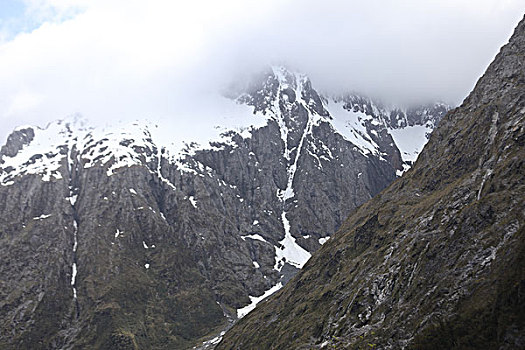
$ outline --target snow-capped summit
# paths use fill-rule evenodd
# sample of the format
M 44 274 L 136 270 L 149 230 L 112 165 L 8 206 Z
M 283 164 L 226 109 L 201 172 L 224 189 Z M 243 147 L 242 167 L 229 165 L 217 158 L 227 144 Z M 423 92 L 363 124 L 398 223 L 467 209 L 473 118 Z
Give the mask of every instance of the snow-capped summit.
M 390 161 L 400 174 L 414 161 L 427 140 L 430 133 L 449 107 L 442 103 L 412 108 L 387 107 L 368 98 L 353 94 L 338 97 L 322 96 L 314 89 L 308 77 L 300 73 L 292 72 L 281 66 L 273 66 L 263 80 L 253 82 L 249 89 L 234 99 L 217 96 L 207 101 L 215 107 L 216 118 L 195 116 L 198 128 L 184 123 L 175 133 L 167 132 L 155 122 L 139 121 L 97 128 L 86 126 L 86 121 L 78 117 L 51 123 L 44 128 L 27 126 L 16 128 L 0 155 L 1 168 L 0 183 L 4 185 L 10 184 L 17 175 L 40 174 L 45 182 L 62 176 L 58 170 L 66 148 L 75 148 L 83 167 L 90 167 L 97 163 L 107 166 L 108 175 L 118 168 L 138 164 L 148 164 L 161 147 L 166 150 L 173 161 L 191 154 L 200 149 L 220 149 L 228 145 L 236 147 L 235 136 L 245 139 L 251 137 L 251 131 L 266 126 L 270 120 L 277 122 L 285 148 L 284 157 L 290 161 L 291 153 L 297 149 L 302 136 L 312 132 L 312 127 L 326 123 L 364 155 L 373 155 Z M 398 151 L 402 160 L 395 159 Z

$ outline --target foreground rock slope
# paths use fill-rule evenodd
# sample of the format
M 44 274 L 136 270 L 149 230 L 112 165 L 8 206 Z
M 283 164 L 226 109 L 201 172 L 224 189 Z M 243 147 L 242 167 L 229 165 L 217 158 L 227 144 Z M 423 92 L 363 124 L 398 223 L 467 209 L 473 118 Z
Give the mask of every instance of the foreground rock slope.
M 296 277 L 272 297 L 260 303 L 256 309 L 227 332 L 217 349 L 520 349 L 525 348 L 525 20 L 521 20 L 508 44 L 504 46 L 461 106 L 448 113 L 434 132 L 412 169 L 377 196 L 356 210 L 344 223 L 338 233 L 315 254 Z

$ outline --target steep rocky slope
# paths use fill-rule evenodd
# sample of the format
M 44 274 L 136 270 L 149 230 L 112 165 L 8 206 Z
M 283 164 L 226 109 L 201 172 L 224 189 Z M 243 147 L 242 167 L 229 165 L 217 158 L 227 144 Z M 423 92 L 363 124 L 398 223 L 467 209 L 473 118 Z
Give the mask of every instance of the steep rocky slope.
M 230 322 L 251 310 L 260 296 L 278 290 L 338 228 L 349 212 L 382 190 L 404 170 L 426 140 L 424 134 L 431 130 L 447 109 L 442 103 L 408 110 L 384 107 L 368 99 L 352 95 L 336 98 L 320 97 L 306 77 L 274 67 L 230 102 L 239 116 L 217 110 L 218 129 L 211 143 L 198 145 L 188 140 L 186 146 L 171 148 L 155 139 L 160 127 L 142 122 L 106 129 L 92 128 L 75 119 L 53 123 L 46 128 L 20 127 L 11 134 L 0 154 L 0 348 L 27 349 L 79 349 L 188 348 L 223 330 Z M 403 133 L 419 135 L 419 142 L 409 143 Z
M 446 115 L 431 137 L 412 169 L 376 197 L 359 208 L 346 220 L 339 232 L 313 256 L 300 273 L 272 297 L 260 303 L 255 310 L 236 324 L 225 336 L 217 349 L 313 349 L 317 348 L 358 349 L 525 349 L 525 20 L 521 20 L 509 42 L 505 45 L 462 105 Z

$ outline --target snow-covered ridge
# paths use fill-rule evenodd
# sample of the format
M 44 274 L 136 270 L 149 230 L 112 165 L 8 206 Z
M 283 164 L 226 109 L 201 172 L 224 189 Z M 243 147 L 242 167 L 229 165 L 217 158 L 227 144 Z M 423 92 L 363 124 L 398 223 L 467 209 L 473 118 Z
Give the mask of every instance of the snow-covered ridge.
M 171 120 L 139 121 L 103 127 L 86 127 L 84 122 L 76 118 L 50 123 L 46 128 L 32 127 L 17 127 L 18 133 L 31 128 L 35 136 L 13 156 L 0 153 L 0 185 L 11 185 L 17 176 L 39 174 L 44 182 L 67 177 L 62 172 L 64 159 L 74 148 L 82 167 L 104 166 L 109 177 L 120 168 L 145 163 L 162 177 L 159 169 L 161 156 L 173 163 L 181 170 L 192 171 L 182 160 L 202 149 L 222 150 L 237 147 L 236 140 L 250 138 L 253 130 L 266 126 L 271 119 L 278 123 L 284 146 L 284 158 L 291 162 L 289 176 L 293 175 L 297 157 L 291 161 L 291 153 L 295 149 L 288 144 L 289 133 L 299 131 L 291 129 L 289 119 L 294 106 L 300 105 L 308 111 L 308 128 L 328 122 L 334 130 L 354 145 L 356 150 L 367 156 L 383 157 L 384 153 L 379 142 L 379 133 L 384 129 L 390 134 L 404 161 L 413 162 L 427 140 L 427 136 L 434 127 L 436 118 L 431 107 L 412 111 L 375 104 L 369 99 L 352 96 L 334 98 L 324 97 L 319 99 L 306 75 L 290 71 L 283 67 L 273 67 L 259 90 L 244 93 L 235 100 L 216 95 L 203 99 L 202 108 L 196 107 L 194 116 L 181 116 Z M 288 185 L 286 192 L 280 194 L 283 200 L 293 197 L 293 189 Z
M 379 138 L 379 133 L 384 130 L 391 136 L 404 161 L 410 164 L 414 162 L 428 140 L 430 134 L 439 121 L 450 108 L 447 104 L 441 102 L 408 108 L 396 106 L 387 106 L 366 97 L 351 94 L 341 97 L 325 97 L 327 108 L 333 118 L 333 127 L 348 140 L 357 146 L 363 154 L 370 154 L 381 155 L 380 148 L 375 141 Z
M 368 115 L 360 111 L 356 112 L 350 111 L 344 108 L 344 103 L 333 100 L 327 100 L 327 108 L 332 118 L 331 124 L 344 138 L 354 144 L 362 154 L 367 155 L 369 154 L 380 155 L 380 147 L 369 134 L 370 132 L 366 127 L 364 121 L 370 120 L 374 123 L 379 123 Z
M 34 138 L 26 144 L 13 156 L 2 155 L 1 162 L 0 183 L 7 186 L 18 176 L 33 174 L 42 176 L 43 182 L 65 178 L 64 170 L 61 166 L 69 161 L 68 157 L 72 150 L 76 151 L 83 168 L 89 168 L 98 164 L 108 166 L 107 172 L 110 176 L 116 168 L 136 164 L 145 160 L 140 158 L 139 149 L 151 149 L 152 147 L 147 128 L 142 128 L 137 124 L 128 125 L 123 128 L 85 128 L 76 119 L 71 120 L 63 120 L 50 123 L 46 128 L 31 127 L 34 133 Z
M 333 118 L 331 123 L 335 130 L 356 146 L 362 154 L 367 155 L 372 154 L 378 156 L 382 155 L 381 147 L 375 142 L 379 137 L 379 132 L 385 130 L 392 138 L 396 146 L 400 151 L 403 161 L 410 162 L 414 162 L 428 140 L 430 134 L 435 127 L 434 121 L 428 121 L 423 124 L 408 125 L 400 119 L 398 124 L 393 125 L 383 118 L 382 114 L 388 112 L 378 110 L 377 107 L 373 106 L 377 115 L 371 115 L 359 110 L 356 111 L 349 108 L 345 102 L 332 99 L 327 101 L 326 107 L 330 114 Z
M 392 105 L 387 105 L 369 98 L 354 94 L 339 96 L 323 96 L 317 101 L 312 95 L 311 83 L 306 75 L 291 71 L 283 67 L 272 67 L 271 72 L 266 81 L 251 93 L 250 97 L 245 99 L 245 103 L 254 105 L 256 110 L 261 110 L 264 114 L 268 114 L 279 124 L 283 141 L 287 150 L 287 139 L 289 131 L 283 117 L 283 112 L 291 111 L 293 104 L 303 106 L 308 110 L 310 119 L 313 125 L 317 125 L 322 122 L 329 123 L 333 129 L 348 141 L 355 145 L 356 149 L 365 156 L 372 155 L 382 158 L 385 154 L 379 142 L 386 138 L 380 134 L 385 130 L 399 150 L 403 161 L 408 163 L 403 167 L 405 171 L 416 158 L 428 140 L 429 135 L 450 107 L 442 102 L 425 105 L 410 107 L 403 107 Z M 284 156 L 289 160 L 287 152 Z
M 62 174 L 58 171 L 62 160 L 65 154 L 61 154 L 58 144 L 62 144 L 67 138 L 67 131 L 61 123 L 52 123 L 44 129 L 36 128 L 32 128 L 34 132 L 34 136 L 30 143 L 26 145 L 13 157 L 3 156 L 1 159 L 2 162 L 1 167 L 3 171 L 0 174 L 0 182 L 3 184 L 10 184 L 15 176 L 27 174 L 40 174 L 45 182 L 54 179 L 58 179 L 62 178 Z M 31 127 L 16 128 L 16 131 L 21 132 Z
M 106 166 L 107 175 L 111 176 L 120 168 L 136 165 L 148 165 L 156 171 L 160 163 L 161 151 L 163 157 L 176 164 L 184 171 L 184 164 L 176 161 L 201 149 L 209 149 L 220 150 L 227 146 L 234 148 L 238 145 L 232 139 L 237 135 L 244 138 L 251 137 L 251 130 L 265 126 L 268 118 L 251 114 L 249 106 L 240 106 L 230 99 L 229 103 L 234 107 L 223 113 L 218 111 L 219 118 L 210 119 L 207 123 L 201 122 L 197 130 L 202 132 L 202 136 L 195 132 L 195 125 L 183 125 L 177 129 L 177 122 L 173 123 L 173 128 L 162 128 L 158 123 L 145 120 L 117 124 L 112 126 L 87 128 L 77 118 L 55 121 L 43 128 L 30 126 L 20 127 L 16 131 L 31 129 L 35 136 L 13 156 L 4 154 L 0 155 L 0 185 L 11 185 L 17 176 L 32 175 L 40 175 L 43 181 L 59 180 L 66 177 L 61 167 L 70 152 L 74 149 L 83 168 L 87 169 L 96 166 Z M 216 124 L 224 120 L 226 125 Z

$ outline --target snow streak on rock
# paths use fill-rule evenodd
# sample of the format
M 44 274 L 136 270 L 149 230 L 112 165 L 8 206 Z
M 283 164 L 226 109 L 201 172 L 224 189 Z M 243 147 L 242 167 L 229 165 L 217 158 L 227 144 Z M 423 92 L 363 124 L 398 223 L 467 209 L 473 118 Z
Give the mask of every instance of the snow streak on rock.
M 78 159 L 75 159 L 74 154 L 76 150 L 76 146 L 75 139 L 69 138 L 67 141 L 68 150 L 67 159 L 67 170 L 69 174 L 69 195 L 68 199 L 72 207 L 74 213 L 73 218 L 73 242 L 72 257 L 73 257 L 71 282 L 70 282 L 73 292 L 73 296 L 76 301 L 77 297 L 76 280 L 77 272 L 77 261 L 78 239 L 78 224 L 75 205 L 78 197 L 78 189 L 74 188 L 73 179 L 73 175 L 76 169 L 76 164 L 78 163 Z M 69 132 L 71 131 L 68 126 L 66 126 Z
M 477 200 L 480 200 L 483 187 L 488 177 L 490 177 L 493 171 L 491 170 L 493 169 L 487 169 L 486 173 L 484 174 L 478 191 L 477 196 Z
M 269 296 L 276 292 L 283 287 L 282 283 L 280 281 L 278 284 L 269 289 L 262 295 L 258 297 L 250 296 L 251 303 L 243 308 L 237 309 L 237 316 L 239 319 L 243 317 L 253 310 L 254 310 L 257 304 Z
M 275 247 L 276 255 L 276 260 L 274 269 L 280 271 L 286 262 L 300 269 L 312 255 L 298 244 L 290 232 L 290 224 L 284 207 L 287 200 L 294 197 L 295 193 L 293 187 L 293 183 L 297 169 L 298 162 L 306 138 L 311 132 L 315 116 L 313 113 L 308 113 L 308 119 L 307 124 L 302 133 L 292 164 L 287 167 L 287 185 L 285 189 L 279 191 L 277 195 L 283 204 L 283 211 L 281 217 L 285 234 L 283 240 L 279 241 L 279 245 Z M 289 163 L 292 150 L 288 148 L 288 135 L 290 131 L 284 119 L 284 113 L 281 112 L 278 99 L 274 103 L 274 116 L 278 121 L 284 145 L 284 157 Z M 302 87 L 306 82 L 307 77 L 293 73 L 292 77 L 296 86 L 295 93 L 296 99 L 307 109 L 303 102 Z M 279 93 L 284 89 L 290 88 L 289 82 L 282 69 L 274 68 L 274 73 L 280 82 Z

